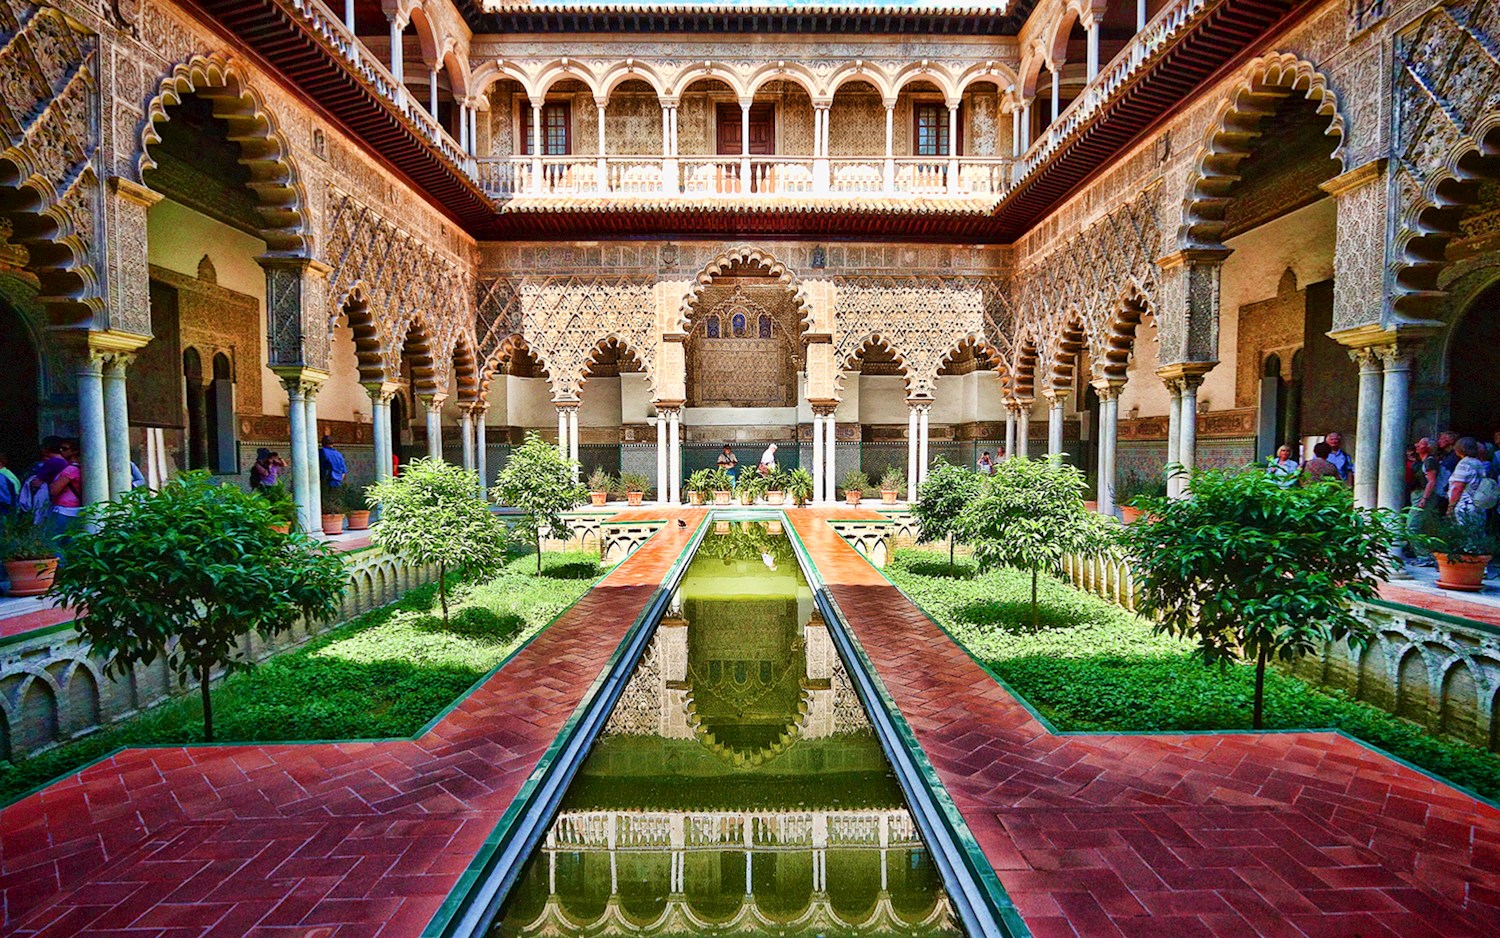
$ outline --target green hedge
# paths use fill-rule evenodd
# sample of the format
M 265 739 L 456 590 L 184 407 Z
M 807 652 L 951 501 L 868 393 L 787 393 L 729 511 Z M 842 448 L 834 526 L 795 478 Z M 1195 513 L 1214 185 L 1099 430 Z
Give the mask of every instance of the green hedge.
M 457 586 L 452 598 L 454 613 L 446 629 L 435 611 L 436 587 L 415 588 L 394 604 L 372 611 L 221 683 L 212 693 L 218 743 L 397 737 L 412 735 L 584 593 L 601 574 L 596 553 L 545 553 L 543 576 L 535 576 L 532 554 L 512 559 L 492 579 Z M 120 747 L 200 742 L 202 738 L 201 710 L 196 694 L 175 699 L 146 713 L 13 764 L 0 760 L 0 804 Z
M 1249 728 L 1254 672 L 1251 666 L 1207 667 L 1191 655 L 1191 644 L 1155 633 L 1149 622 L 1057 579 L 1045 579 L 1040 596 L 1043 607 L 1041 627 L 1035 634 L 1029 629 L 1029 576 L 1007 569 L 978 574 L 971 561 L 961 561 L 955 576 L 949 577 L 946 553 L 917 549 L 899 550 L 884 572 L 967 648 L 1062 731 L 1166 731 L 1237 730 Z M 1471 745 L 1439 736 L 1333 689 L 1314 687 L 1296 677 L 1275 671 L 1266 676 L 1266 729 L 1338 729 L 1487 797 L 1500 797 L 1500 757 Z

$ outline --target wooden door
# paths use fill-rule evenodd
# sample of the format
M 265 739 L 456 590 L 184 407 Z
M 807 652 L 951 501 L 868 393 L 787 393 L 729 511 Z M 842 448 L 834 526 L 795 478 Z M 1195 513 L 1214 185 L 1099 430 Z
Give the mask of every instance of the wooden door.
M 751 106 L 749 123 L 750 139 L 749 154 L 754 155 L 775 155 L 775 108 L 772 103 Z M 742 154 L 742 116 L 740 107 L 736 105 L 722 104 L 717 107 L 717 151 L 719 155 L 736 156 Z

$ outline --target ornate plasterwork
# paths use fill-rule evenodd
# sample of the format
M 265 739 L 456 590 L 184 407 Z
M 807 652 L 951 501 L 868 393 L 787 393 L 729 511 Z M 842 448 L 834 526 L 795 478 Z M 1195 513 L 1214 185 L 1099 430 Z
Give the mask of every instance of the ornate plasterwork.
M 1500 130 L 1500 44 L 1500 5 L 1484 0 L 1463 0 L 1436 8 L 1397 37 L 1394 45 L 1397 64 L 1392 139 L 1397 142 L 1391 165 L 1397 221 L 1393 249 L 1393 307 L 1397 318 L 1429 318 L 1442 291 L 1437 278 L 1446 263 L 1445 249 L 1458 232 L 1463 208 L 1474 203 L 1479 195 L 1473 167 L 1482 164 L 1473 159 Z
M 978 278 L 923 276 L 866 276 L 836 278 L 834 307 L 837 341 L 833 357 L 842 366 L 836 374 L 836 389 L 842 391 L 843 367 L 849 367 L 869 347 L 878 343 L 888 348 L 902 365 L 909 397 L 931 398 L 938 373 L 948 357 L 962 344 L 973 343 L 989 348 L 985 325 L 985 294 Z
M 692 285 L 684 296 L 679 308 L 678 327 L 681 333 L 690 331 L 690 320 L 703 290 L 717 278 L 734 268 L 760 271 L 777 280 L 791 291 L 804 328 L 813 328 L 815 319 L 813 305 L 799 277 L 773 256 L 749 245 L 740 245 L 721 252 L 712 259 L 698 272 Z
M 657 345 L 655 283 L 647 278 L 621 276 L 523 278 L 519 286 L 520 328 L 515 332 L 525 337 L 527 347 L 545 364 L 555 400 L 577 401 L 595 350 L 605 344 L 621 345 L 639 359 L 653 394 L 656 386 L 656 351 Z
M 110 325 L 96 322 L 104 307 L 99 276 L 91 258 L 105 245 L 96 217 L 101 189 L 91 161 L 98 146 L 97 38 L 80 30 L 58 10 L 15 0 L 0 0 L 0 109 L 0 180 L 0 194 L 6 203 L 25 208 L 7 209 L 5 217 L 12 227 L 10 242 L 25 247 L 29 270 L 38 278 L 55 326 Z

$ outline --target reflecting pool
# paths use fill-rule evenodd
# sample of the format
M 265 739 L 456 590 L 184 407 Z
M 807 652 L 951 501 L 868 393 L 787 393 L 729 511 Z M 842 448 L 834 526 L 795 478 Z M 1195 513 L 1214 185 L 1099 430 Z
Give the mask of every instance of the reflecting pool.
M 733 522 L 706 536 L 603 733 L 580 769 L 547 833 L 503 906 L 493 932 L 501 936 L 685 935 L 959 935 L 948 898 L 785 537 L 776 522 Z

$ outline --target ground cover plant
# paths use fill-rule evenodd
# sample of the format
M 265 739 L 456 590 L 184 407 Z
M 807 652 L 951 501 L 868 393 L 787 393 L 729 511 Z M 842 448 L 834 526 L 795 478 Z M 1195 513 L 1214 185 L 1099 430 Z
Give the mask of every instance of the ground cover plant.
M 1249 729 L 1255 684 L 1254 664 L 1204 667 L 1191 641 L 1157 633 L 1149 622 L 1053 577 L 1040 578 L 1040 628 L 1033 633 L 1030 623 L 1030 575 L 1007 567 L 980 573 L 971 560 L 960 558 L 956 573 L 950 576 L 945 552 L 923 549 L 899 549 L 884 572 L 960 643 L 1063 731 L 1185 731 Z M 1500 797 L 1500 757 L 1471 745 L 1441 737 L 1336 690 L 1316 687 L 1273 668 L 1266 674 L 1263 721 L 1266 729 L 1339 729 L 1451 781 L 1492 798 Z
M 495 575 L 469 584 L 450 579 L 452 616 L 444 626 L 434 585 L 414 589 L 394 604 L 370 612 L 212 687 L 217 739 L 221 742 L 374 738 L 412 735 L 584 593 L 600 575 L 597 554 L 590 552 L 548 553 L 541 576 L 535 574 L 531 555 L 513 556 Z M 202 736 L 202 705 L 191 694 L 52 750 L 11 763 L 0 761 L 0 804 L 119 747 L 197 742 Z

